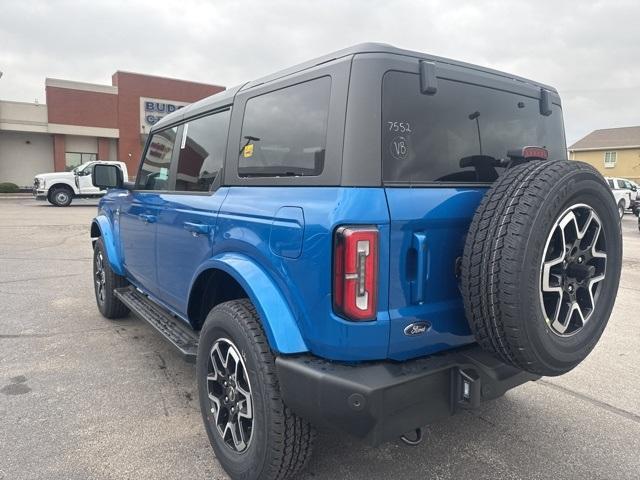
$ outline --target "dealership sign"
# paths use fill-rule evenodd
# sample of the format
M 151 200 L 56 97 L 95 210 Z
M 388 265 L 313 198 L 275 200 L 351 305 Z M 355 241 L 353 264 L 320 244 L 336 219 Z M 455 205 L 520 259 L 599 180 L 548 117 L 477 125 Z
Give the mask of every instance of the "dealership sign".
M 148 133 L 151 127 L 166 115 L 188 105 L 188 102 L 184 102 L 144 97 L 140 97 L 140 111 L 141 133 Z

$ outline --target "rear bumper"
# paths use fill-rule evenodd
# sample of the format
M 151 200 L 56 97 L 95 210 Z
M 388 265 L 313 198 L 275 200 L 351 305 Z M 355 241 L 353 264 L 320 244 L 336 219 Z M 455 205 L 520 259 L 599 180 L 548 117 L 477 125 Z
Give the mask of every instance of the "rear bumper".
M 375 362 L 353 365 L 329 362 L 310 355 L 276 358 L 276 366 L 283 400 L 295 413 L 317 425 L 334 427 L 351 434 L 375 446 L 441 418 L 450 416 L 462 409 L 475 408 L 485 401 L 501 396 L 509 389 L 540 377 L 502 363 L 475 345 L 470 347 L 405 362 Z

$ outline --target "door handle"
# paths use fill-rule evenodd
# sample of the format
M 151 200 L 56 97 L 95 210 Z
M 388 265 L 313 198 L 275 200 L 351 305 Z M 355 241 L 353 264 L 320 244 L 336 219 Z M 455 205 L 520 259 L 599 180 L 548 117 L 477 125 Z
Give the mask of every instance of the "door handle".
M 425 300 L 425 292 L 427 268 L 427 252 L 426 235 L 423 233 L 415 232 L 412 237 L 412 247 L 416 253 L 416 276 L 413 282 L 411 291 L 412 297 L 412 302 L 415 304 L 422 304 Z
M 184 228 L 195 236 L 202 234 L 207 234 L 210 232 L 211 226 L 207 224 L 204 224 L 192 222 L 184 222 Z
M 155 215 L 145 214 L 139 214 L 138 216 L 145 224 L 150 223 L 155 223 L 157 218 Z

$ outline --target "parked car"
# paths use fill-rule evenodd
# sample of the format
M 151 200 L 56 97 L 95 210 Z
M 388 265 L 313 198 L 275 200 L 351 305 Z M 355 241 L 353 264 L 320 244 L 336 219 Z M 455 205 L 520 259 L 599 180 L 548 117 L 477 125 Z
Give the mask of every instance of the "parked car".
M 613 193 L 617 203 L 620 217 L 622 217 L 627 209 L 634 209 L 637 195 L 637 189 L 631 183 L 631 182 L 625 179 L 619 178 L 606 177 L 607 182 Z
M 633 181 L 627 180 L 631 185 L 632 189 L 631 200 L 632 198 L 631 205 L 631 209 L 634 215 L 639 216 L 640 212 L 640 185 Z
M 127 168 L 125 162 L 112 162 L 99 160 L 85 163 L 78 166 L 71 171 L 47 173 L 36 175 L 34 179 L 33 194 L 36 199 L 49 201 L 52 205 L 62 207 L 69 206 L 74 198 L 98 198 L 106 192 L 92 185 L 91 175 L 96 164 L 110 164 L 120 169 L 123 173 L 124 178 L 128 178 Z
M 112 165 L 95 165 L 93 185 L 111 189 L 101 200 L 91 227 L 95 294 L 98 308 L 106 318 L 120 318 L 132 311 L 155 327 L 196 365 L 199 400 L 206 432 L 219 462 L 233 479 L 285 479 L 303 470 L 313 448 L 314 426 L 332 427 L 375 445 L 403 435 L 406 441 L 419 440 L 422 426 L 503 395 L 508 390 L 542 375 L 561 375 L 577 366 L 595 346 L 609 319 L 619 283 L 622 245 L 616 204 L 604 178 L 588 164 L 567 160 L 560 98 L 554 88 L 486 68 L 376 44 L 366 44 L 343 50 L 209 97 L 164 117 L 151 129 L 135 184 L 124 181 L 121 171 Z

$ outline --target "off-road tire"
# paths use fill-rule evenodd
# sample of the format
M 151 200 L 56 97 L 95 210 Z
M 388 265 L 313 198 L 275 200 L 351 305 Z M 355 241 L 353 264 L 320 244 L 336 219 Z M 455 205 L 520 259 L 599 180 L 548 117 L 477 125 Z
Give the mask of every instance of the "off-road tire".
M 108 319 L 117 319 L 125 317 L 129 314 L 130 310 L 114 294 L 114 289 L 125 287 L 129 284 L 126 278 L 115 273 L 110 266 L 102 238 L 98 238 L 94 245 L 93 266 L 93 277 L 94 291 L 98 308 L 101 314 Z M 104 274 L 104 290 L 103 301 L 100 300 L 97 274 L 98 270 L 99 255 L 102 255 L 102 266 Z
M 73 199 L 74 194 L 72 190 L 68 187 L 64 186 L 60 186 L 52 188 L 48 195 L 48 201 L 53 205 L 59 207 L 66 207 L 70 205 Z
M 200 334 L 196 367 L 200 405 L 205 428 L 216 457 L 233 480 L 282 480 L 294 477 L 305 468 L 311 455 L 316 434 L 312 425 L 292 412 L 282 401 L 275 366 L 275 361 L 254 306 L 247 298 L 225 302 L 211 309 L 205 321 Z M 250 378 L 254 408 L 254 425 L 251 440 L 246 450 L 240 453 L 232 450 L 224 441 L 213 424 L 214 420 L 211 413 L 207 382 L 210 351 L 216 340 L 221 338 L 229 339 L 237 346 L 244 360 Z
M 553 161 L 547 162 L 532 162 L 507 170 L 485 194 L 474 216 L 466 239 L 462 261 L 461 286 L 466 316 L 477 341 L 484 349 L 495 354 L 505 362 L 535 374 L 554 376 L 570 371 L 589 354 L 601 336 L 610 316 L 618 289 L 622 251 L 621 227 L 616 203 L 603 177 L 592 167 L 582 162 Z M 554 333 L 546 320 L 541 303 L 541 275 L 543 256 L 550 233 L 560 215 L 570 206 L 583 203 L 589 205 L 600 218 L 606 239 L 607 254 L 606 273 L 599 299 L 592 310 L 591 319 L 572 336 L 560 336 Z

